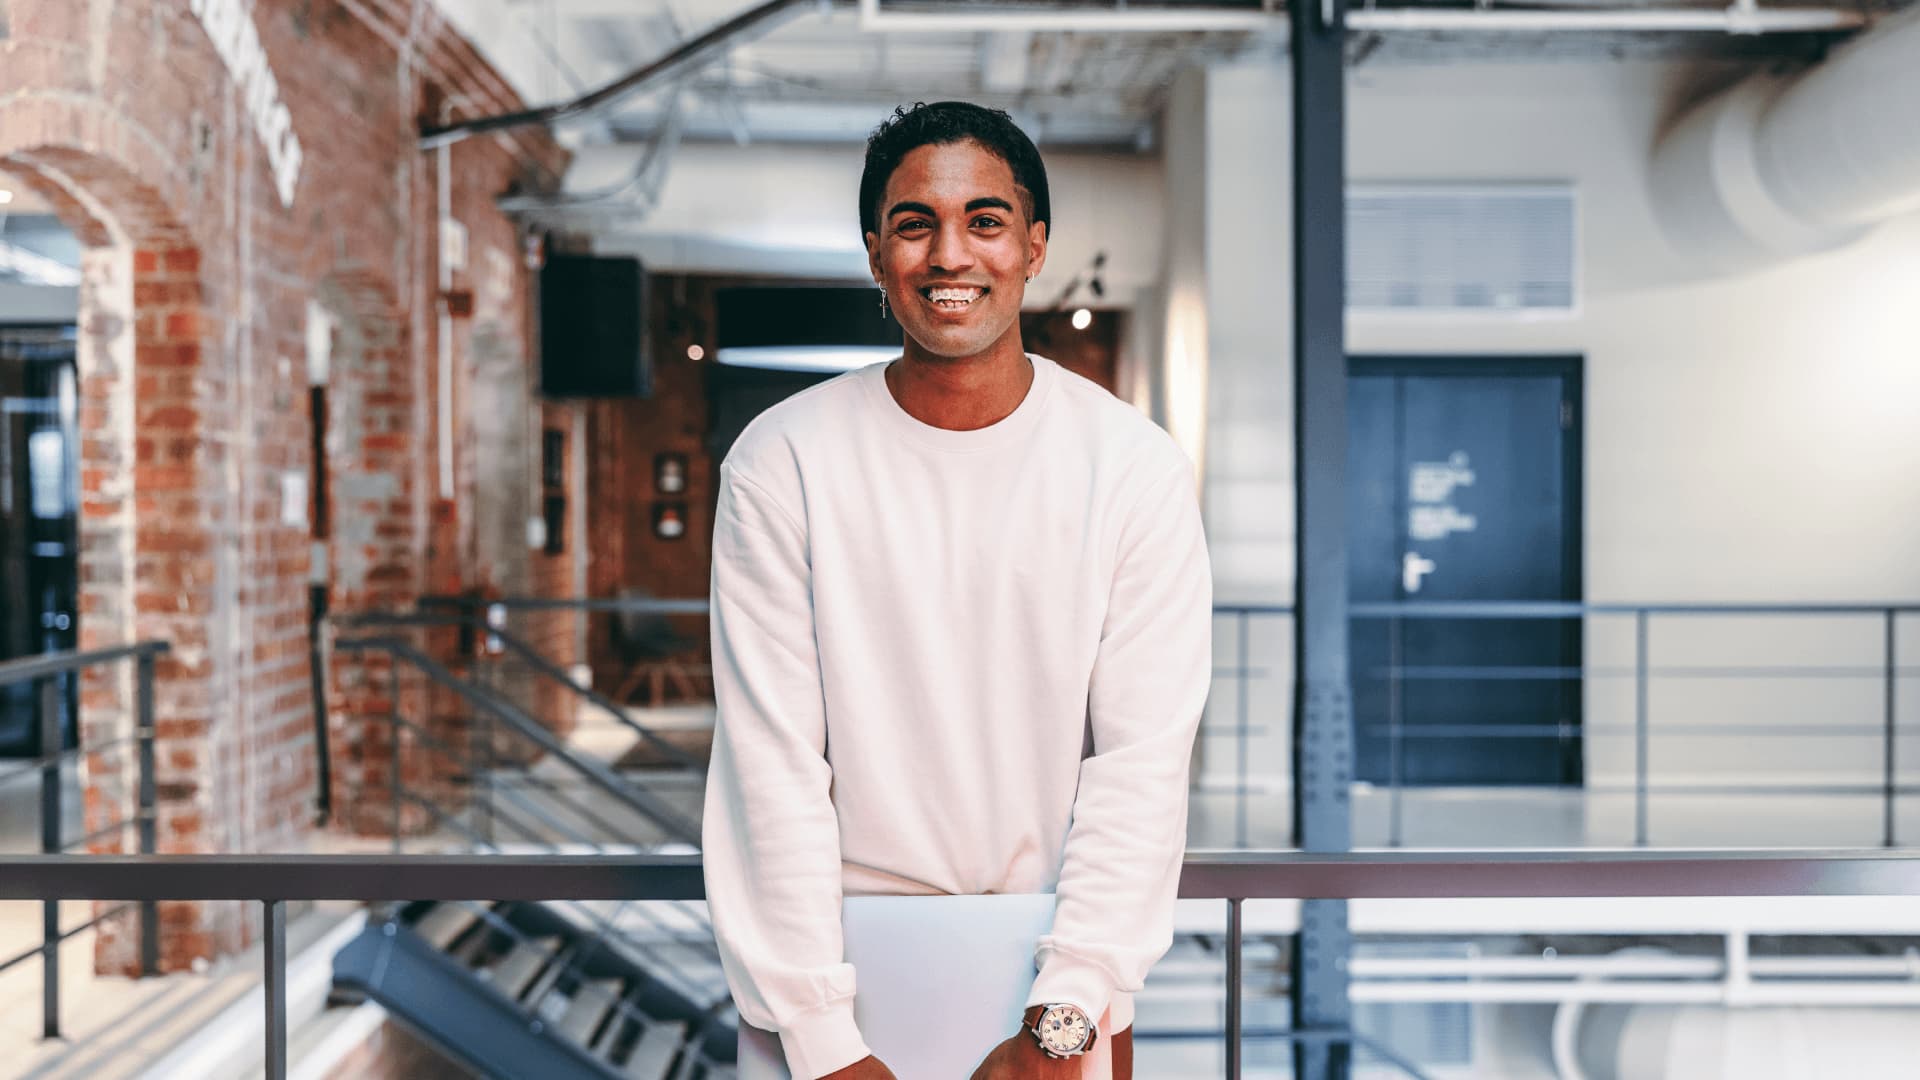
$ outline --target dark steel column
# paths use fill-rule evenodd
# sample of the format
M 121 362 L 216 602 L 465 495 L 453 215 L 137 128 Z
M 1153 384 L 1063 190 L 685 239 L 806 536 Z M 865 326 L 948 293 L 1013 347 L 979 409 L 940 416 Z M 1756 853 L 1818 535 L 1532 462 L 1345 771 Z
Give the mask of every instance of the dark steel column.
M 1345 510 L 1345 462 L 1347 442 L 1347 381 L 1344 333 L 1345 220 L 1343 0 L 1291 0 L 1295 443 L 1296 449 L 1296 680 L 1294 726 L 1294 817 L 1297 846 L 1308 852 L 1341 852 L 1349 848 L 1352 748 Z M 1306 900 L 1292 958 L 1292 1021 L 1295 1032 L 1314 1036 L 1293 1041 L 1296 1080 L 1345 1080 L 1350 1070 L 1351 1046 L 1343 1036 L 1351 1022 L 1347 967 L 1351 944 L 1345 900 Z

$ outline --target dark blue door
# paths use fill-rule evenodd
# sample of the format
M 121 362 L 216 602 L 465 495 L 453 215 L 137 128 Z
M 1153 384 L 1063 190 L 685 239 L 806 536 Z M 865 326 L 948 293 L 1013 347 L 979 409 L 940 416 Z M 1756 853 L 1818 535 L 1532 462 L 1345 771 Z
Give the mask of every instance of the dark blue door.
M 77 396 L 72 328 L 0 328 L 0 660 L 71 649 L 77 646 Z M 51 749 L 41 747 L 37 685 L 24 683 L 0 688 L 0 756 L 37 756 Z M 61 676 L 61 728 L 66 748 L 76 741 L 77 685 L 71 677 Z
M 1365 359 L 1351 362 L 1349 519 L 1351 600 L 1356 604 L 1415 601 L 1559 601 L 1580 599 L 1578 412 L 1578 361 L 1490 361 Z M 1578 619 L 1380 617 L 1355 614 L 1351 637 L 1358 779 L 1412 785 L 1571 784 L 1581 781 Z

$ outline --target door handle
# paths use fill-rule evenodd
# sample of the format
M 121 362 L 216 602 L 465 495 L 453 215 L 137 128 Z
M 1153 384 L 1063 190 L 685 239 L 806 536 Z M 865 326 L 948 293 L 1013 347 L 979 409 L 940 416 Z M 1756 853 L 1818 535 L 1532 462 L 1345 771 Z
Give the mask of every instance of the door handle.
M 1402 586 L 1405 593 L 1411 595 L 1419 592 L 1424 577 L 1436 569 L 1436 563 L 1421 556 L 1416 552 L 1408 551 L 1403 555 L 1402 574 Z

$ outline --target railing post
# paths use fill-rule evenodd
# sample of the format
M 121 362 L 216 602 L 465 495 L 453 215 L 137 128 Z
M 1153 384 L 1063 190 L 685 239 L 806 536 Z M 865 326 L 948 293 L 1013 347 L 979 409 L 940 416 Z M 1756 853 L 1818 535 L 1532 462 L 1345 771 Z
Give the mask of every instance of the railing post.
M 1648 845 L 1649 697 L 1648 641 L 1649 633 L 1649 612 L 1643 608 L 1636 612 L 1636 737 L 1635 764 L 1635 846 L 1644 847 Z
M 1242 1069 L 1243 1020 L 1242 1015 L 1242 962 L 1243 946 L 1242 899 L 1228 898 L 1228 909 L 1226 976 L 1226 1080 L 1240 1080 Z
M 156 854 L 155 699 L 155 656 L 150 652 L 144 652 L 136 660 L 136 731 L 138 762 L 138 844 L 140 855 Z M 148 976 L 157 975 L 159 966 L 159 923 L 157 901 L 145 900 L 140 908 L 142 974 Z
M 1403 744 L 1402 621 L 1396 614 L 1389 622 L 1389 671 L 1388 675 L 1389 705 L 1389 786 L 1390 814 L 1388 847 L 1397 848 L 1403 846 Z
M 44 855 L 59 855 L 61 848 L 62 816 L 61 767 L 64 744 L 61 722 L 62 700 L 59 675 L 46 675 L 39 680 L 39 728 L 41 761 L 41 848 Z M 59 961 L 60 932 L 59 901 L 46 899 L 43 903 L 43 934 L 42 957 L 43 985 L 43 1038 L 50 1039 L 60 1038 Z
M 285 1080 L 287 1073 L 286 930 L 285 902 L 281 900 L 264 900 L 263 946 L 265 969 L 264 987 L 265 1009 L 265 1080 Z
M 1237 642 L 1240 691 L 1238 698 L 1236 787 L 1236 846 L 1243 849 L 1248 847 L 1248 804 L 1249 706 L 1251 676 L 1249 636 L 1250 611 L 1243 609 L 1239 612 Z
M 392 808 L 391 826 L 392 830 L 391 846 L 393 854 L 401 853 L 402 821 L 401 713 L 399 668 L 401 659 L 397 656 L 390 656 L 389 682 L 390 704 L 389 716 L 390 724 L 390 788 Z
M 1896 753 L 1897 711 L 1896 707 L 1897 663 L 1896 610 L 1889 607 L 1884 614 L 1885 660 L 1884 691 L 1884 705 L 1883 846 L 1889 848 L 1896 847 L 1897 821 L 1897 757 Z
M 494 784 L 492 776 L 494 757 L 494 748 L 491 735 L 492 715 L 487 709 L 475 709 L 474 714 L 480 726 L 479 736 L 482 758 L 481 771 L 483 827 L 480 833 L 489 844 L 495 841 Z

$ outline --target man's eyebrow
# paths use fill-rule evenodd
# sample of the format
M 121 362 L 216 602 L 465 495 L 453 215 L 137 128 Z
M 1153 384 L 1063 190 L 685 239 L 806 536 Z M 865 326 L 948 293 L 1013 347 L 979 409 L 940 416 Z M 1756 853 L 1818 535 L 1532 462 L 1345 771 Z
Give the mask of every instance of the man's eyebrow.
M 994 196 L 982 196 L 969 201 L 965 206 L 966 212 L 971 213 L 984 209 L 996 208 L 1011 213 L 1014 209 L 1013 205 L 1005 199 Z M 890 208 L 887 214 L 888 219 L 903 213 L 917 213 L 932 217 L 937 216 L 933 208 L 923 203 L 908 201 L 901 201 Z

